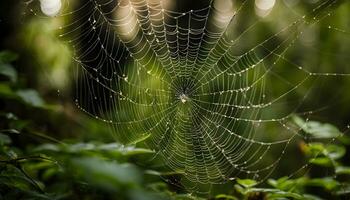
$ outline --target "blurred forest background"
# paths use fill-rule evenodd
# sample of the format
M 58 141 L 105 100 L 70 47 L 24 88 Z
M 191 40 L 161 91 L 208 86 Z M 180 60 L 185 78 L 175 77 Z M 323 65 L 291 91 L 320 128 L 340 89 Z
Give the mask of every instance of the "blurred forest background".
M 238 179 L 221 186 L 213 186 L 207 195 L 192 193 L 174 183 L 181 176 L 157 165 L 151 166 L 148 162 L 154 152 L 140 145 L 124 145 L 117 142 L 109 127 L 80 111 L 74 104 L 75 82 L 73 74 L 72 49 L 58 38 L 57 27 L 65 23 L 61 18 L 42 18 L 31 15 L 23 1 L 15 0 L 0 1 L 0 199 L 164 199 L 350 199 L 350 139 L 347 132 L 350 119 L 350 78 L 335 76 L 325 84 L 320 83 L 314 84 L 324 92 L 318 96 L 319 101 L 311 102 L 314 108 L 329 106 L 314 118 L 314 130 L 304 129 L 302 131 L 331 138 L 335 135 L 345 134 L 328 142 L 302 143 L 293 146 L 296 155 L 283 160 L 281 167 L 277 167 L 274 177 L 259 185 L 252 179 Z M 324 72 L 350 73 L 349 53 L 350 49 L 350 1 L 339 1 L 332 7 L 334 15 L 331 20 L 319 22 L 314 29 L 306 30 L 307 34 L 303 39 L 304 44 L 296 47 L 299 53 L 291 56 L 298 62 L 298 58 L 306 65 L 314 67 L 315 71 Z M 254 43 L 260 35 L 274 33 L 282 27 L 288 26 L 279 17 L 287 5 L 299 13 L 307 13 L 319 3 L 317 0 L 277 0 L 266 14 L 256 7 L 256 2 L 252 0 L 246 8 L 252 17 L 246 16 L 248 20 L 264 19 L 254 28 L 256 35 L 251 35 L 248 41 Z M 299 166 L 295 166 L 295 161 L 302 159 L 310 163 L 303 176 L 287 178 L 291 171 L 298 170 Z M 338 27 L 341 31 L 326 29 L 330 25 Z M 182 6 L 190 7 L 197 3 L 193 1 Z M 302 128 L 307 122 L 301 120 L 299 124 Z M 336 100 L 336 105 L 328 106 Z M 287 167 L 289 172 L 284 172 Z

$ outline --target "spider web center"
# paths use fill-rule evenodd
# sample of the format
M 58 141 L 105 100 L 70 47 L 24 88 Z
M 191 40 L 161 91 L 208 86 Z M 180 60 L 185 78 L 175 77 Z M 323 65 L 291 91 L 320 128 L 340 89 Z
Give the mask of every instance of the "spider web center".
M 179 98 L 182 103 L 186 103 L 189 99 L 189 98 L 185 93 L 181 93 L 179 96 Z

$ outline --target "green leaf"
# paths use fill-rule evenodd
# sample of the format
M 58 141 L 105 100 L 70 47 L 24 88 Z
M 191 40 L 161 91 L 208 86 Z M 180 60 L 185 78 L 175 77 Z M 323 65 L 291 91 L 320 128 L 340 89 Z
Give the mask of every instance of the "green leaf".
M 287 177 L 282 177 L 278 179 L 277 180 L 271 179 L 268 180 L 268 184 L 269 184 L 275 188 L 279 189 L 283 191 L 286 191 L 291 190 L 296 186 L 297 180 L 291 179 L 290 179 Z
M 246 188 L 245 188 L 238 184 L 236 184 L 235 183 L 234 188 L 238 193 L 243 194 L 245 195 L 246 193 Z
M 20 134 L 20 132 L 18 130 L 14 129 L 4 129 L 0 131 L 2 133 L 16 134 Z
M 341 158 L 345 155 L 346 151 L 346 150 L 343 146 L 339 145 L 329 145 L 325 146 L 324 144 L 320 143 L 310 143 L 307 147 L 306 149 L 306 153 L 310 155 L 312 158 L 308 161 L 311 163 L 322 166 L 329 167 L 333 166 L 334 165 L 334 161 Z
M 12 143 L 11 142 L 11 141 L 10 137 L 1 133 L 0 134 L 0 145 L 4 145 Z
M 0 54 L 0 63 L 9 63 L 17 59 L 18 57 L 18 55 L 10 51 L 1 51 Z
M 250 179 L 237 179 L 237 183 L 247 188 L 252 187 L 258 183 L 254 180 Z
M 306 133 L 315 138 L 334 138 L 342 134 L 337 127 L 327 123 L 322 123 L 315 121 L 306 121 L 296 115 L 295 114 L 292 118 L 292 119 L 295 123 L 297 125 Z
M 140 175 L 141 175 L 137 168 L 132 165 L 128 164 L 120 164 L 114 161 L 109 161 L 97 158 L 89 158 L 79 158 L 73 159 L 72 163 L 75 171 L 81 176 L 85 178 L 89 183 L 111 190 L 116 190 L 118 185 L 123 184 L 138 184 L 141 182 Z
M 323 187 L 325 189 L 330 191 L 335 189 L 340 186 L 340 183 L 332 178 L 330 177 L 327 177 L 323 178 L 318 178 L 310 179 L 307 183 L 307 185 L 314 186 Z
M 31 89 L 27 89 L 25 90 L 19 90 L 16 92 L 19 97 L 26 103 L 35 107 L 42 107 L 44 105 L 44 101 L 43 100 L 40 96 L 37 91 Z
M 303 200 L 324 200 L 324 199 L 314 195 L 308 194 L 303 194 Z
M 17 72 L 11 65 L 5 64 L 0 64 L 0 74 L 5 76 L 9 78 L 12 82 L 16 82 L 17 80 Z
M 335 169 L 336 174 L 345 174 L 350 175 L 350 167 L 346 166 L 337 166 Z
M 146 174 L 158 176 L 168 176 L 181 175 L 185 175 L 185 172 L 183 171 L 164 171 L 166 172 L 161 171 L 149 170 L 145 170 L 144 173 Z
M 333 164 L 332 160 L 327 157 L 320 157 L 318 158 L 313 158 L 309 160 L 310 163 L 321 166 L 328 167 L 332 167 L 333 165 Z
M 318 156 L 323 155 L 328 157 L 333 160 L 333 159 L 337 159 L 341 158 L 345 155 L 346 151 L 345 147 L 341 145 L 337 145 L 333 144 L 329 145 L 325 145 L 321 143 L 309 143 L 306 147 L 305 149 L 307 154 L 314 157 L 314 156 Z
M 302 195 L 295 193 L 291 192 L 287 192 L 279 190 L 273 189 L 266 189 L 260 190 L 260 188 L 258 189 L 254 189 L 254 191 L 258 191 L 267 192 L 269 193 L 268 198 L 269 199 L 281 199 L 281 197 L 287 198 L 291 198 L 299 200 L 304 200 L 307 199 L 302 196 Z
M 1 84 L 0 82 L 0 97 L 11 98 L 16 98 L 17 95 L 16 95 L 10 87 L 10 86 L 6 84 Z
M 230 195 L 222 194 L 218 194 L 220 195 L 216 195 L 215 198 L 215 199 L 219 199 L 232 200 L 238 200 L 238 198 Z
M 344 197 L 350 197 L 348 196 L 350 193 L 350 184 L 344 184 L 338 189 L 339 190 L 335 193 L 340 196 L 344 195 Z
M 15 114 L 11 113 L 6 113 L 5 116 L 7 119 L 12 120 L 18 120 L 18 118 Z
M 76 153 L 93 152 L 100 153 L 104 155 L 109 155 L 107 154 L 115 155 L 117 154 L 125 156 L 129 156 L 141 154 L 155 153 L 151 150 L 142 148 L 138 148 L 133 146 L 125 146 L 118 143 L 99 144 L 87 143 L 77 143 L 75 144 L 43 144 L 33 150 L 36 151 L 46 151 L 57 152 Z
M 350 137 L 349 136 L 344 134 L 344 136 L 343 134 L 340 138 L 339 136 L 339 141 L 346 145 L 350 145 Z
M 341 158 L 345 155 L 346 151 L 345 147 L 338 145 L 328 145 L 327 147 L 326 145 L 326 150 L 325 154 L 332 159 L 337 159 Z

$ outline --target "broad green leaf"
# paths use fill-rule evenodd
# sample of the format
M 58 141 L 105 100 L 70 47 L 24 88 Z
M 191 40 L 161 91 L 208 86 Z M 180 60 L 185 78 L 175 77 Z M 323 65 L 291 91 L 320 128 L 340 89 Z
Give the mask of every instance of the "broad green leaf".
M 32 191 L 30 190 L 39 191 L 38 188 L 40 188 L 40 192 L 42 190 L 43 186 L 44 185 L 40 182 L 31 178 L 32 177 L 27 176 L 17 167 L 10 166 L 12 167 L 5 171 L 1 171 L 0 176 L 0 183 L 4 184 L 17 189 L 25 190 Z
M 262 188 L 250 188 L 248 189 L 247 189 L 246 193 L 257 192 L 262 192 L 268 194 L 268 199 L 281 199 L 281 197 L 291 198 L 296 199 L 305 200 L 305 198 L 301 195 L 297 193 L 291 192 L 282 191 L 278 189 Z
M 19 90 L 16 92 L 19 97 L 26 103 L 33 106 L 38 107 L 42 107 L 44 105 L 44 101 L 43 100 L 40 96 L 37 91 L 31 89 L 28 89 L 24 90 Z
M 122 145 L 118 143 L 108 143 L 110 144 L 106 144 L 98 145 L 97 148 L 98 150 L 103 151 L 109 151 L 118 153 L 118 152 L 122 154 L 123 155 L 134 155 L 141 154 L 154 153 L 154 151 L 148 149 L 142 148 L 138 148 L 132 145 Z
M 307 199 L 302 196 L 302 195 L 295 193 L 291 192 L 287 192 L 278 190 L 270 190 L 270 191 L 265 189 L 265 192 L 269 192 L 268 199 L 281 199 L 282 197 L 285 198 L 289 198 L 287 199 L 292 198 L 298 200 L 305 200 Z
M 10 87 L 10 86 L 6 84 L 1 84 L 0 82 L 0 97 L 11 98 L 16 98 L 17 95 L 16 95 Z
M 307 147 L 306 149 L 308 154 L 312 157 L 309 161 L 311 163 L 322 166 L 328 167 L 332 167 L 334 164 L 335 160 L 341 158 L 345 155 L 346 151 L 344 147 L 339 145 L 328 145 L 326 146 L 321 143 L 310 143 Z
M 317 178 L 311 179 L 307 181 L 307 185 L 314 186 L 323 187 L 325 189 L 330 191 L 335 189 L 340 186 L 340 183 L 334 179 L 330 177 L 326 177 L 322 178 Z
M 335 169 L 336 174 L 345 174 L 350 175 L 350 167 L 346 166 L 337 166 Z
M 283 177 L 276 180 L 272 179 L 267 180 L 269 181 L 267 182 L 272 186 L 279 189 L 284 191 L 288 191 L 292 189 L 292 188 L 296 186 L 296 184 L 297 180 L 291 179 L 290 179 L 287 177 Z
M 329 145 L 325 145 L 321 143 L 311 143 L 307 145 L 306 144 L 304 150 L 309 156 L 313 157 L 310 161 L 313 163 L 322 165 L 329 166 L 333 160 L 339 159 L 343 157 L 345 155 L 346 151 L 345 147 L 344 147 L 340 145 L 331 144 Z
M 306 121 L 296 115 L 295 114 L 292 118 L 296 125 L 297 125 L 306 133 L 315 138 L 334 138 L 342 134 L 337 127 L 327 123 L 323 123 L 315 121 Z
M 1 51 L 0 54 L 0 63 L 9 63 L 17 59 L 18 57 L 18 55 L 10 51 Z
M 231 195 L 221 194 L 218 195 L 217 196 L 216 194 L 215 199 L 219 199 L 232 200 L 238 200 L 238 198 Z
M 0 130 L 1 133 L 18 134 L 20 134 L 20 132 L 18 130 L 14 129 L 3 129 L 5 130 Z
M 106 189 L 114 190 L 118 189 L 116 187 L 121 184 L 139 184 L 141 181 L 140 173 L 137 168 L 132 165 L 128 164 L 120 164 L 114 161 L 109 161 L 101 159 L 91 157 L 91 158 L 86 157 L 84 158 L 77 158 L 73 159 L 72 163 L 75 171 L 81 176 L 85 178 L 89 183 L 99 186 L 103 187 L 107 187 Z
M 241 194 L 245 194 L 246 192 L 246 188 L 245 188 L 238 184 L 236 184 L 235 183 L 234 188 L 237 192 Z
M 303 198 L 305 198 L 302 200 L 324 200 L 324 199 L 314 195 L 308 194 L 303 194 Z
M 158 176 L 167 176 L 180 175 L 180 174 L 184 175 L 186 173 L 183 171 L 167 171 L 165 172 L 161 171 L 149 170 L 145 170 L 144 173 L 146 174 Z
M 10 137 L 1 133 L 0 134 L 0 145 L 4 145 L 12 143 L 11 142 L 11 141 Z
M 324 144 L 320 143 L 310 143 L 306 145 L 308 153 L 310 153 L 312 155 L 316 155 L 321 153 L 326 150 L 325 149 L 325 148 Z
M 169 195 L 168 195 L 164 193 L 160 193 L 150 192 L 146 190 L 138 188 L 133 188 L 128 190 L 131 190 L 127 192 L 128 194 L 128 199 L 137 200 L 169 200 Z M 190 200 L 190 198 L 178 198 L 174 195 L 172 195 L 172 199 L 176 200 L 179 199 L 186 200 Z
M 250 179 L 237 179 L 237 183 L 247 188 L 252 187 L 258 183 L 254 180 Z
M 11 113 L 6 113 L 5 115 L 7 119 L 12 120 L 18 120 L 18 118 L 15 114 Z
M 340 140 L 343 144 L 347 145 L 350 145 L 350 137 L 347 135 L 342 135 L 342 137 L 339 137 L 339 142 Z
M 33 149 L 34 152 L 47 151 L 52 151 L 57 152 L 61 151 L 61 147 L 59 145 L 55 144 L 47 143 L 49 144 L 43 144 Z
M 0 74 L 5 76 L 12 81 L 10 82 L 16 82 L 17 80 L 17 72 L 11 65 L 5 64 L 0 64 Z
M 326 146 L 326 150 L 325 154 L 332 159 L 337 159 L 341 158 L 345 155 L 346 151 L 345 147 L 338 145 L 328 145 Z
M 153 153 L 153 151 L 148 149 L 133 147 L 135 146 L 125 146 L 118 143 L 99 144 L 87 143 L 77 143 L 75 144 L 43 144 L 33 150 L 36 151 L 49 151 L 56 152 L 77 153 L 91 152 L 102 153 L 107 155 L 109 154 L 113 154 L 111 155 L 117 154 L 125 156 L 130 156 L 134 155 L 143 154 Z
M 336 192 L 337 195 L 345 197 L 350 197 L 347 195 L 350 195 L 350 184 L 348 183 L 346 184 L 342 184 L 340 188 Z
M 327 167 L 332 167 L 333 165 L 333 163 L 331 159 L 327 157 L 321 157 L 317 158 L 313 158 L 308 161 L 313 164 L 322 166 Z

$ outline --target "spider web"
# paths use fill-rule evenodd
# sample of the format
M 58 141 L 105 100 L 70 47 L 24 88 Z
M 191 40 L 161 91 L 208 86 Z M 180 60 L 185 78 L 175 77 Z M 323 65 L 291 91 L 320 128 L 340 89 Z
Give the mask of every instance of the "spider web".
M 293 13 L 294 18 L 282 19 L 285 23 L 273 33 L 259 33 L 258 39 L 252 41 L 248 40 L 265 21 L 252 15 L 250 1 L 227 1 L 221 0 L 203 1 L 189 8 L 185 1 L 134 0 L 89 0 L 77 5 L 64 2 L 65 6 L 58 17 L 69 18 L 71 22 L 60 27 L 60 35 L 74 50 L 73 59 L 77 65 L 76 104 L 79 109 L 95 118 L 109 124 L 119 141 L 126 143 L 134 143 L 141 141 L 156 152 L 154 158 L 161 158 L 163 163 L 172 170 L 181 174 L 191 184 L 190 189 L 198 190 L 200 185 L 224 183 L 237 178 L 250 178 L 261 182 L 271 175 L 288 153 L 288 147 L 296 145 L 300 140 L 306 143 L 313 141 L 291 122 L 291 118 L 297 113 L 307 119 L 324 108 L 312 106 L 315 96 L 314 87 L 319 85 L 319 80 L 330 81 L 347 78 L 349 74 L 345 72 L 323 72 L 293 61 L 290 52 L 297 48 L 306 31 L 332 18 L 332 9 L 340 4 L 336 0 L 321 1 L 314 5 L 307 15 L 302 15 L 288 7 L 284 9 Z M 333 27 L 329 25 L 326 30 L 336 32 L 344 36 L 350 34 L 345 29 Z M 304 169 L 309 165 L 302 162 L 298 171 Z M 329 107 L 329 102 L 324 102 L 325 107 Z M 39 15 L 32 7 L 32 13 Z M 293 172 L 288 176 L 292 176 L 297 172 Z

